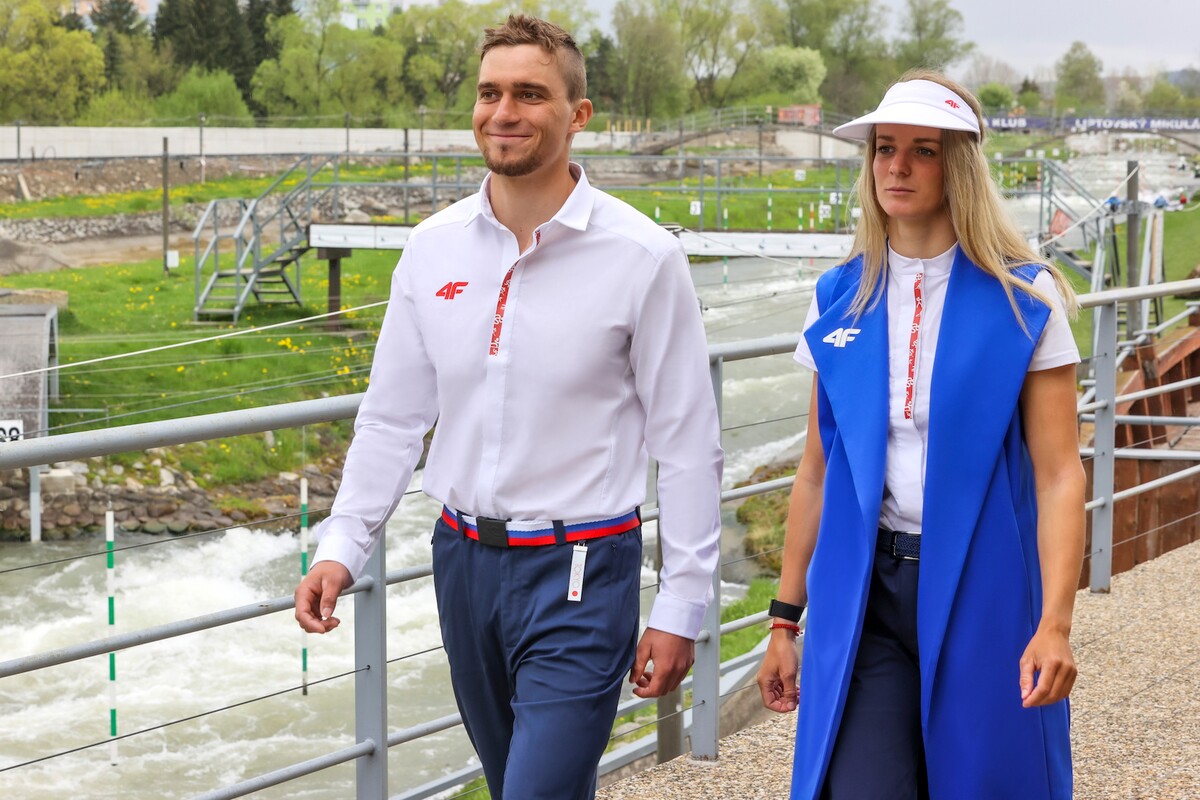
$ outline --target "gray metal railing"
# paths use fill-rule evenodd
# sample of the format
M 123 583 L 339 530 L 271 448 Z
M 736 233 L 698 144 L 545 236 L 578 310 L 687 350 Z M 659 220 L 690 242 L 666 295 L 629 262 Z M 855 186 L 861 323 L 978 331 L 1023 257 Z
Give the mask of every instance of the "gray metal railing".
M 387 783 L 386 748 L 460 724 L 458 715 L 449 715 L 400 731 L 387 732 L 386 699 L 387 654 L 383 623 L 385 587 L 430 575 L 429 564 L 385 573 L 384 548 L 378 547 L 364 575 L 346 591 L 355 597 L 355 706 L 356 744 L 209 792 L 204 798 L 234 798 L 353 760 L 357 771 L 357 797 L 385 798 Z M 1085 452 L 1094 459 L 1093 498 L 1087 505 L 1092 514 L 1090 581 L 1092 591 L 1107 591 L 1111 574 L 1113 504 L 1120 499 L 1198 474 L 1200 465 L 1114 494 L 1113 465 L 1116 457 L 1146 457 L 1146 452 L 1115 449 L 1116 403 L 1194 385 L 1196 378 L 1121 397 L 1116 396 L 1117 310 L 1125 302 L 1200 290 L 1200 279 L 1136 289 L 1120 289 L 1081 296 L 1081 306 L 1095 310 L 1099 332 L 1097 352 L 1093 354 L 1095 400 L 1080 404 L 1080 412 L 1095 415 L 1095 444 Z M 0 470 L 41 464 L 349 418 L 356 413 L 361 394 L 288 404 L 7 443 L 0 451 Z M 720 624 L 720 568 L 713 577 L 717 599 L 707 613 L 697 645 L 696 665 L 686 686 L 692 693 L 692 705 L 683 712 L 694 756 L 717 758 L 720 703 L 735 681 L 745 681 L 762 653 L 754 652 L 726 662 L 720 661 L 720 635 L 764 621 L 765 611 Z M 1 678 L 283 611 L 292 607 L 292 597 L 281 597 L 72 646 L 0 662 Z M 709 347 L 712 381 L 720 411 L 725 363 L 793 351 L 799 336 L 788 335 Z M 478 776 L 479 768 L 467 768 L 399 795 L 398 800 L 426 798 Z M 601 770 L 610 771 L 654 752 L 652 736 L 607 753 Z M 791 478 L 781 478 L 722 492 L 722 501 L 787 488 Z M 654 701 L 635 698 L 620 706 L 621 715 L 650 706 Z M 1171 423 L 1200 424 L 1200 419 L 1171 419 Z M 657 511 L 647 508 L 644 519 L 655 520 Z M 1180 457 L 1200 457 L 1200 453 L 1176 453 Z

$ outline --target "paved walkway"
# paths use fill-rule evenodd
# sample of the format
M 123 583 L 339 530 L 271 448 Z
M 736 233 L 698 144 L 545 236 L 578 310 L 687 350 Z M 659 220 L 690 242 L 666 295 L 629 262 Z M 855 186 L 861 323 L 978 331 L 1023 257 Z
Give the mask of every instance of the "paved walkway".
M 1073 741 L 1076 800 L 1200 800 L 1200 545 L 1198 541 L 1113 578 L 1111 594 L 1078 593 L 1072 639 L 1080 672 L 1073 694 Z M 598 800 L 775 800 L 787 797 L 795 718 L 787 714 L 723 739 L 717 763 L 695 762 L 685 756 L 622 781 L 599 792 Z

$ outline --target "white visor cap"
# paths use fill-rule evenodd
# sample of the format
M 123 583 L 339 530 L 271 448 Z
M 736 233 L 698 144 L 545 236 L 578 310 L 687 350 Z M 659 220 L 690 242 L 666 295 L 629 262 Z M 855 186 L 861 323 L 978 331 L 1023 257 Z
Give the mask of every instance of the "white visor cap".
M 900 124 L 981 133 L 978 120 L 969 105 L 956 93 L 936 82 L 919 79 L 894 84 L 887 92 L 876 110 L 835 128 L 833 133 L 842 138 L 859 141 L 866 141 L 873 126 L 877 124 Z

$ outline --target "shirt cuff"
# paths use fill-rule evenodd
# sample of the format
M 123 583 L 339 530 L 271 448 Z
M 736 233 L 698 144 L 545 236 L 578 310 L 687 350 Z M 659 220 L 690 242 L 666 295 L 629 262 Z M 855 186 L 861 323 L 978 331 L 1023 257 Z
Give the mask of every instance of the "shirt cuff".
M 702 628 L 706 606 L 688 602 L 672 596 L 660 593 L 655 600 L 648 620 L 647 627 L 684 637 L 694 641 Z
M 341 564 L 347 568 L 353 580 L 357 580 L 364 571 L 369 555 L 355 540 L 353 536 L 341 531 L 329 530 L 328 519 L 316 532 L 318 545 L 312 561 L 312 567 L 322 561 L 333 561 Z

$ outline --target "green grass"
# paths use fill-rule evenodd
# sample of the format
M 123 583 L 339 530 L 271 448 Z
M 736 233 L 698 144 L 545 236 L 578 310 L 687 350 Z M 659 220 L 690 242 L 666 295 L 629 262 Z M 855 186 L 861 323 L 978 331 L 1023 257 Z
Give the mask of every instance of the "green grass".
M 159 261 L 0 277 L 0 287 L 58 289 L 69 293 L 69 309 L 60 313 L 59 361 L 64 367 L 59 376 L 59 400 L 52 406 L 51 423 L 60 433 L 147 422 L 364 391 L 383 308 L 347 314 L 343 332 L 331 332 L 320 323 L 296 324 L 272 330 L 72 368 L 71 364 L 165 346 L 323 313 L 328 274 L 311 259 L 302 269 L 301 287 L 307 306 L 249 306 L 236 327 L 226 324 L 197 326 L 191 322 L 195 291 L 191 260 L 185 258 L 179 269 L 164 277 Z M 297 468 L 314 452 L 343 443 L 348 435 L 348 422 L 321 427 L 306 443 L 301 430 L 281 430 L 273 436 L 238 437 L 171 449 L 172 456 L 203 484 L 218 485 L 250 480 Z M 397 253 L 358 251 L 343 263 L 343 308 L 386 300 Z M 131 464 L 138 455 L 111 457 L 109 462 Z M 91 411 L 53 411 L 53 407 Z
M 1164 281 L 1168 282 L 1186 279 L 1190 273 L 1200 262 L 1200 211 L 1191 210 L 1200 206 L 1200 198 L 1194 198 L 1187 210 L 1164 213 L 1164 244 L 1163 257 Z M 1086 357 L 1091 353 L 1091 336 L 1092 312 L 1084 309 L 1071 326 L 1081 353 Z M 1120 279 L 1122 287 L 1127 283 L 1126 261 L 1127 231 L 1124 221 L 1116 225 L 1117 250 L 1122 268 Z M 1183 311 L 1187 301 L 1176 297 L 1166 297 L 1163 301 L 1163 320 L 1167 319 Z M 1071 270 L 1063 268 L 1078 293 L 1088 292 L 1090 288 L 1083 278 Z

